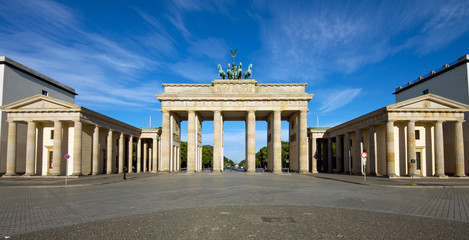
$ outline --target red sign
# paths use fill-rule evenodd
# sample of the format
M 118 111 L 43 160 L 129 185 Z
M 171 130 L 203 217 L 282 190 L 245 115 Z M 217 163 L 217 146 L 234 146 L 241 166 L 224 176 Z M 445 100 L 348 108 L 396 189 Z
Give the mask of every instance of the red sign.
M 361 155 L 362 158 L 367 158 L 367 153 L 365 152 L 364 151 Z
M 65 159 L 69 159 L 70 157 L 69 153 L 68 155 L 67 153 L 64 157 Z

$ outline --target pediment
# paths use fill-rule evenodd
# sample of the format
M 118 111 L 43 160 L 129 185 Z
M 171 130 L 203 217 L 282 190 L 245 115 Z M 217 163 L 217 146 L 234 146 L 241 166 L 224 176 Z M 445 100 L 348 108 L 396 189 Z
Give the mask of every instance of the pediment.
M 387 110 L 419 110 L 423 111 L 430 110 L 456 110 L 469 111 L 469 105 L 464 104 L 456 101 L 432 94 L 427 94 L 414 98 L 391 105 L 387 106 Z
M 36 95 L 8 104 L 2 107 L 3 111 L 26 110 L 63 110 L 70 109 L 68 110 L 76 109 L 80 109 L 80 106 L 43 95 Z

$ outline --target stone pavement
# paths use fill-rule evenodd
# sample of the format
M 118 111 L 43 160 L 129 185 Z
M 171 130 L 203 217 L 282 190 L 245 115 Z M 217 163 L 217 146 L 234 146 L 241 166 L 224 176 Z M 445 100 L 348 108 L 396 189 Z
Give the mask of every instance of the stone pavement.
M 128 223 L 128 234 L 141 230 L 142 234 L 139 238 L 164 231 L 168 239 L 172 231 L 176 238 L 191 238 L 188 232 L 202 229 L 197 238 L 202 238 L 211 232 L 217 232 L 245 219 L 246 224 L 232 235 L 216 234 L 214 238 L 269 238 L 268 229 L 283 229 L 300 238 L 315 231 L 323 232 L 317 238 L 329 238 L 331 233 L 352 238 L 362 238 L 360 234 L 371 234 L 368 229 L 354 228 L 359 222 L 365 226 L 379 229 L 377 235 L 370 235 L 366 238 L 386 238 L 387 234 L 397 234 L 391 236 L 412 236 L 433 230 L 434 234 L 429 237 L 434 239 L 446 237 L 463 239 L 460 234 L 467 236 L 469 225 L 469 179 L 450 179 L 443 188 L 441 183 L 433 184 L 431 179 L 419 181 L 423 186 L 407 186 L 405 180 L 399 179 L 369 178 L 366 184 L 360 183 L 359 176 L 328 174 L 316 174 L 312 175 L 260 173 L 254 174 L 228 172 L 223 174 L 149 174 L 130 174 L 127 181 L 122 181 L 122 175 L 87 176 L 71 180 L 68 186 L 63 186 L 63 179 L 5 178 L 0 179 L 0 236 L 43 238 L 54 236 L 58 238 L 73 235 L 70 231 L 77 231 L 75 238 L 96 238 L 91 235 L 79 235 L 80 231 L 86 233 L 103 234 L 109 238 L 118 238 L 107 234 L 113 229 L 117 232 L 123 232 L 121 224 Z M 271 225 L 266 223 L 258 224 L 261 217 L 279 217 L 287 215 L 299 224 L 292 225 L 282 220 Z M 252 224 L 242 216 L 250 212 L 256 213 Z M 233 218 L 217 220 L 222 212 L 228 212 Z M 419 229 L 404 227 L 404 223 L 418 223 Z M 340 226 L 348 231 L 334 231 Z M 213 231 L 207 231 L 209 226 L 215 226 Z M 308 213 L 312 216 L 304 216 L 299 213 Z M 264 235 L 256 235 L 257 230 Z M 400 231 L 396 226 L 403 226 Z M 255 226 L 266 227 L 260 229 Z M 33 235 L 20 235 L 28 233 Z

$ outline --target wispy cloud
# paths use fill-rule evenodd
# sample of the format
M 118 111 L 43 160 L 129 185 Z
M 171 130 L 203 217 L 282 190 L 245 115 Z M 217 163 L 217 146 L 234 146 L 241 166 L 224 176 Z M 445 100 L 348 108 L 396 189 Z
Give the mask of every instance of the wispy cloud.
M 88 31 L 85 25 L 80 22 L 81 16 L 62 4 L 47 0 L 37 0 L 33 1 L 0 1 L 0 18 L 5 21 L 0 28 L 0 52 L 20 62 L 76 89 L 78 94 L 77 103 L 93 109 L 104 107 L 127 107 L 144 106 L 153 103 L 155 91 L 161 88 L 159 82 L 149 81 L 140 82 L 135 80 L 141 76 L 141 72 L 159 64 L 135 48 L 135 41 L 130 38 L 121 38 L 118 43 L 112 38 Z
M 221 60 L 225 58 L 228 47 L 226 43 L 221 39 L 220 39 L 209 37 L 210 38 L 202 39 L 192 42 L 190 42 L 190 45 L 189 52 L 194 55 L 202 56 L 204 55 L 212 59 L 217 60 Z
M 354 89 L 349 89 L 337 90 L 327 91 L 327 93 L 322 92 L 324 97 L 318 99 L 318 101 L 320 101 L 321 106 L 318 110 L 322 113 L 326 113 L 331 112 L 344 106 L 351 102 L 354 98 L 358 96 L 362 90 L 361 88 L 356 88 Z
M 253 7 L 261 11 L 266 11 L 269 15 L 250 14 L 251 17 L 259 22 L 261 29 L 262 48 L 257 56 L 258 68 L 262 68 L 264 77 L 280 81 L 295 81 L 302 80 L 317 85 L 324 81 L 328 74 L 335 72 L 344 73 L 352 73 L 369 64 L 376 63 L 400 51 L 411 49 L 420 54 L 426 54 L 444 47 L 469 30 L 469 2 L 463 1 L 433 1 L 431 5 L 426 1 L 405 1 L 398 4 L 394 1 L 355 1 L 351 2 L 335 1 L 320 2 L 316 1 L 305 1 L 294 4 L 282 1 L 255 1 Z M 272 68 L 277 70 L 267 71 Z

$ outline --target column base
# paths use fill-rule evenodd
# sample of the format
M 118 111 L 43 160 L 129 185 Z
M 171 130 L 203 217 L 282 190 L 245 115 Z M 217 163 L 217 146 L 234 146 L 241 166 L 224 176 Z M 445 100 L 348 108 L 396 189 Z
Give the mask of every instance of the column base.
M 28 177 L 35 176 L 35 174 L 33 173 L 26 173 L 22 176 Z
M 72 176 L 82 176 L 82 174 L 80 173 L 72 173 L 71 177 Z
M 440 175 L 435 175 L 435 177 L 437 177 L 441 179 L 444 178 L 449 178 L 447 175 L 443 174 L 438 174 Z
M 17 176 L 16 173 L 7 173 L 2 176 L 3 177 L 8 177 L 6 178 L 11 177 Z

